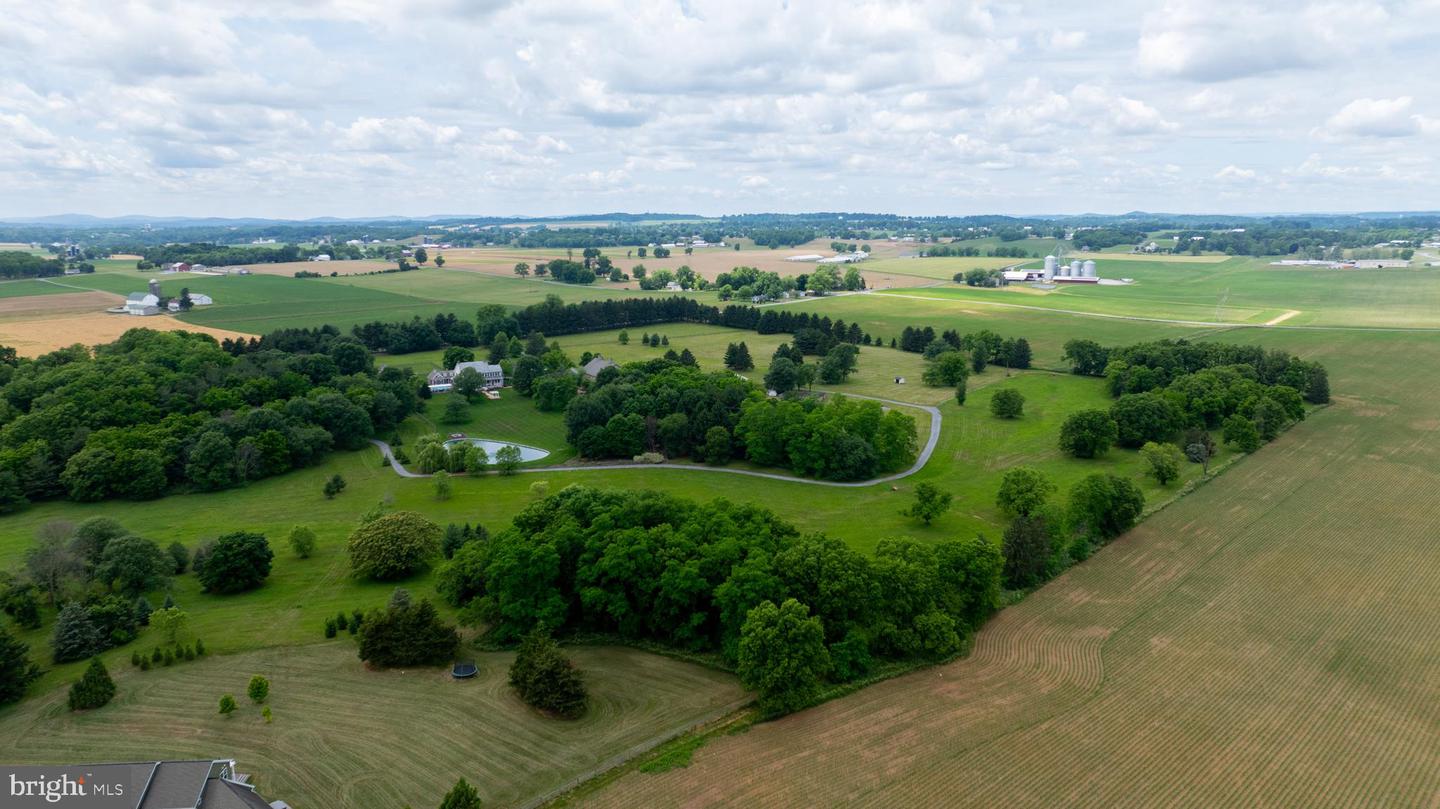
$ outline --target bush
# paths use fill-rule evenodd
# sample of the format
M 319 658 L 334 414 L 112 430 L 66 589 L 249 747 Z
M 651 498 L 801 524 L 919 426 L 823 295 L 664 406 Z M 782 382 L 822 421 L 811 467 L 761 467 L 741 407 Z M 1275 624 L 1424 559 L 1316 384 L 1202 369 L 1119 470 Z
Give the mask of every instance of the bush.
M 247 695 L 251 701 L 257 704 L 263 703 L 268 697 L 270 690 L 270 684 L 267 678 L 257 674 L 252 676 L 247 686 Z
M 344 478 L 337 473 L 327 480 L 323 488 L 323 493 L 326 499 L 332 499 L 341 492 L 343 491 L 347 484 Z
M 262 710 L 261 714 L 266 724 L 270 724 L 273 720 L 273 714 L 270 706 L 265 706 Z
M 1018 418 L 1022 415 L 1025 398 L 1020 391 L 1009 388 L 998 390 L 992 397 L 990 404 L 990 410 L 993 415 L 999 418 L 1012 419 Z
M 173 575 L 179 575 L 184 574 L 188 566 L 190 555 L 188 550 L 183 543 L 177 541 L 172 543 L 168 546 L 167 551 L 174 563 Z
M 68 697 L 70 711 L 95 709 L 104 706 L 114 697 L 116 690 L 115 685 L 102 661 L 95 656 L 80 680 L 73 685 Z
M 195 654 L 198 657 L 202 657 L 206 654 L 203 640 L 197 638 L 194 644 Z
M 337 636 L 337 624 L 333 618 L 327 618 L 324 625 L 324 637 L 331 640 Z
M 360 576 L 380 580 L 391 580 L 408 576 L 440 553 L 439 538 L 443 530 L 436 524 L 413 511 L 397 511 L 363 524 L 352 533 L 348 546 L 353 570 Z
M 582 716 L 586 709 L 588 696 L 581 673 L 568 658 L 564 657 L 555 641 L 543 633 L 535 632 L 523 639 L 509 672 L 509 682 L 523 701 L 543 711 L 563 718 L 572 719 Z
M 1059 443 L 1061 449 L 1076 458 L 1093 458 L 1106 452 L 1115 441 L 1117 436 L 1117 428 L 1115 422 L 1106 411 L 1095 409 L 1076 412 L 1068 417 L 1061 427 Z
M 235 711 L 239 707 L 233 695 L 226 694 L 221 697 L 219 701 L 219 713 L 227 716 Z
M 198 574 L 201 584 L 208 593 L 231 594 L 253 589 L 260 586 L 269 575 L 273 554 L 264 535 L 253 532 L 231 532 L 218 538 Z
M 454 628 L 443 623 L 433 605 L 427 599 L 411 604 L 407 593 L 405 598 L 393 598 L 385 610 L 376 610 L 367 615 L 359 630 L 359 658 L 375 666 L 383 667 L 444 664 L 452 659 L 459 645 L 459 637 Z M 403 590 L 396 590 L 396 595 L 405 594 Z

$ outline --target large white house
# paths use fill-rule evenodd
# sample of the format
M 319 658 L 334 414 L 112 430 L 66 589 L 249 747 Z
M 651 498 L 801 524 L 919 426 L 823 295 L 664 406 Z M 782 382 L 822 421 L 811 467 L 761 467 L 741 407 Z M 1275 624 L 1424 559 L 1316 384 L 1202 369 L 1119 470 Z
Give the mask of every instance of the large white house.
M 465 369 L 472 369 L 479 373 L 483 380 L 483 388 L 488 389 L 504 387 L 504 375 L 503 368 L 499 365 L 481 361 L 459 362 L 453 370 L 435 370 L 428 375 L 427 384 L 432 392 L 442 392 L 450 390 L 453 386 L 455 377 Z

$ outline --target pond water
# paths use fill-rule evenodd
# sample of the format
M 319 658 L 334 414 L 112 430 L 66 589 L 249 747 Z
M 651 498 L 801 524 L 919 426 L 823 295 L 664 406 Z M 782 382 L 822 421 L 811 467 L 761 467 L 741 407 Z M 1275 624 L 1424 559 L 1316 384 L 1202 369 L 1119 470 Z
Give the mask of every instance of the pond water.
M 508 446 L 513 446 L 519 449 L 522 463 L 541 459 L 549 455 L 549 451 L 534 447 L 507 442 L 476 438 L 447 439 L 444 443 L 447 448 L 458 443 L 467 442 L 484 449 L 492 464 L 494 462 L 498 451 L 502 448 Z

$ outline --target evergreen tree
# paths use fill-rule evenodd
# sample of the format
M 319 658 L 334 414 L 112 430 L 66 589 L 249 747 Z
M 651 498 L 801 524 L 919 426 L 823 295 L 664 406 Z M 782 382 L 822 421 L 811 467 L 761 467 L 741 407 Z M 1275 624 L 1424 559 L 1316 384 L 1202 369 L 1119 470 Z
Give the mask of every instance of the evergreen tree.
M 462 777 L 446 795 L 438 809 L 480 809 L 482 803 L 475 788 L 470 784 Z
M 52 649 L 55 663 L 64 663 L 93 656 L 104 649 L 105 645 L 99 630 L 87 609 L 78 603 L 72 602 L 62 609 L 57 618 L 52 639 Z
M 68 702 L 71 711 L 93 709 L 101 707 L 108 703 L 115 695 L 116 687 L 107 670 L 99 657 L 94 657 L 81 679 L 74 684 L 69 693 Z
M 26 689 L 30 683 L 40 676 L 40 668 L 29 659 L 27 645 L 13 637 L 4 627 L 0 625 L 0 706 L 17 701 L 22 698 Z
M 270 684 L 267 678 L 257 674 L 252 676 L 247 687 L 247 695 L 251 701 L 257 704 L 263 703 L 268 697 L 270 690 Z
M 522 641 L 509 672 L 509 682 L 523 700 L 532 706 L 564 718 L 573 719 L 583 715 L 587 707 L 588 695 L 581 673 L 561 652 L 557 643 L 547 635 L 537 631 L 529 635 Z

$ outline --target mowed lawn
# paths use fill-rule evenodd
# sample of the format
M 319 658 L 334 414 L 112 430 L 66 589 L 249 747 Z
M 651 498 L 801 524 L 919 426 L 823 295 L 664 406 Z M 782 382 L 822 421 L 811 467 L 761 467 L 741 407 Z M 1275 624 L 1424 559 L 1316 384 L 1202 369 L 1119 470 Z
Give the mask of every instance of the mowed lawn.
M 988 807 L 1430 806 L 1440 787 L 1440 666 L 1432 631 L 1440 600 L 1434 526 L 1440 519 L 1440 342 L 1415 334 L 1244 330 L 1218 336 L 1291 350 L 1328 364 L 1337 399 L 1331 406 L 998 616 L 981 630 L 970 658 L 868 688 L 851 696 L 704 746 L 687 769 L 625 776 L 583 802 L 589 806 L 936 805 Z
M 746 699 L 733 675 L 627 648 L 591 647 L 568 650 L 583 673 L 591 696 L 588 714 L 575 722 L 545 717 L 519 701 L 505 681 L 513 653 L 474 653 L 479 672 L 473 680 L 452 680 L 448 667 L 370 672 L 357 658 L 355 641 L 343 636 L 318 644 L 207 658 L 143 672 L 117 660 L 110 668 L 119 688 L 115 700 L 103 708 L 76 714 L 67 710 L 63 690 L 35 698 L 0 712 L 0 759 L 13 764 L 225 756 L 235 758 L 266 798 L 299 807 L 434 807 L 458 777 L 476 786 L 486 807 L 512 806 L 552 791 L 624 750 L 670 735 Z M 273 722 L 267 724 L 244 693 L 252 673 L 268 677 Z M 242 707 L 229 717 L 217 714 L 217 702 L 222 694 L 234 694 Z

